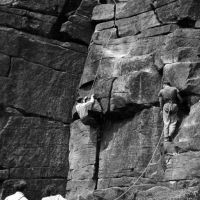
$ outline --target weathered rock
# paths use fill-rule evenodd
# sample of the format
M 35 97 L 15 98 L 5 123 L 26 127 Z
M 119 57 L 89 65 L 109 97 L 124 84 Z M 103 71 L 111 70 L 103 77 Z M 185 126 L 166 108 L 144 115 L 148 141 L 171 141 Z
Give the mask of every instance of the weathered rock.
M 98 80 L 93 89 L 94 91 L 95 96 L 97 97 L 100 103 L 102 110 L 99 110 L 105 114 L 106 113 L 109 111 L 110 111 L 110 99 L 113 83 L 115 79 L 116 78 L 109 78 L 107 79 L 102 79 Z
M 6 169 L 9 169 L 9 179 L 18 179 L 25 178 L 28 182 L 29 187 L 26 193 L 30 199 L 37 198 L 41 198 L 41 191 L 47 184 L 54 183 L 58 186 L 58 190 L 62 186 L 62 195 L 63 193 L 68 171 L 68 154 L 69 126 L 58 122 L 55 122 L 44 119 L 33 117 L 11 116 L 5 120 L 7 121 L 1 119 L 0 124 L 1 124 L 0 149 L 1 152 L 0 157 L 0 166 Z M 12 187 L 6 185 L 10 180 L 5 182 L 4 198 L 10 192 Z
M 65 3 L 65 0 L 58 0 L 60 1 L 54 0 L 50 2 L 43 0 L 39 1 L 35 0 L 30 1 L 18 0 L 2 0 L 4 1 L 0 3 L 0 5 L 8 5 L 13 7 L 22 8 L 29 10 L 32 10 L 38 12 L 50 14 L 57 15 L 61 12 L 63 7 Z
M 116 17 L 119 18 L 125 18 L 140 14 L 151 10 L 152 9 L 151 2 L 152 4 L 152 0 L 145 0 L 141 2 L 140 0 L 131 0 L 126 3 L 126 4 L 121 10 L 117 12 Z
M 127 4 L 124 3 L 117 3 L 116 6 L 116 8 L 114 4 L 102 4 L 95 6 L 94 10 L 93 8 L 92 20 L 97 22 L 106 21 L 113 19 L 114 19 L 115 13 L 116 12 L 120 12 L 122 8 Z
M 7 28 L 0 28 L 0 35 L 2 39 L 0 42 L 0 52 L 4 53 L 8 55 L 17 57 L 21 57 L 28 61 L 39 64 L 41 64 L 47 67 L 59 70 L 66 71 L 69 69 L 69 73 L 74 74 L 78 70 L 70 71 L 76 69 L 72 66 L 77 66 L 76 70 L 77 69 L 80 69 L 83 64 L 85 60 L 85 53 L 78 53 L 82 50 L 86 50 L 85 47 L 71 43 L 64 44 L 62 43 L 59 45 L 49 40 L 46 40 L 39 37 L 35 37 L 28 34 L 24 34 L 13 29 Z
M 145 109 L 139 113 L 134 116 L 134 118 L 127 120 L 115 122 L 111 122 L 105 125 L 105 129 L 102 140 L 101 145 L 99 174 L 98 189 L 106 188 L 116 186 L 129 186 L 132 181 L 141 174 L 151 157 L 154 150 L 154 148 L 158 141 L 161 133 L 160 126 L 161 119 L 159 113 L 159 108 L 154 107 L 150 109 Z M 153 160 L 153 163 L 157 161 L 156 156 Z
M 114 76 L 115 77 L 120 75 L 121 68 L 121 63 L 123 64 L 126 59 L 128 63 L 133 57 L 136 61 L 138 56 L 149 54 L 153 54 L 155 51 L 159 51 L 159 48 L 164 44 L 165 38 L 161 36 L 153 38 L 148 38 L 136 39 L 138 38 L 133 36 L 131 37 L 126 37 L 118 39 L 110 39 L 108 44 L 108 37 L 107 39 L 107 43 L 102 45 L 98 44 L 93 44 L 90 49 L 89 54 L 86 61 L 82 77 L 80 82 L 80 86 L 81 86 L 93 80 L 97 72 L 97 68 L 100 66 L 99 70 L 103 73 L 98 73 L 98 77 L 99 76 L 103 78 L 107 77 L 106 78 Z M 108 73 L 103 72 L 104 70 L 108 71 Z M 145 56 L 140 58 L 144 59 Z M 130 65 L 134 65 L 134 63 Z M 100 62 L 102 63 L 101 66 Z
M 196 29 L 197 28 L 200 28 L 200 20 L 197 20 L 195 24 Z
M 95 21 L 105 21 L 110 20 L 114 18 L 115 11 L 114 10 L 114 4 L 102 4 L 95 6 L 93 10 L 92 16 L 92 20 Z
M 82 41 L 87 44 L 89 44 L 93 31 L 93 27 L 91 23 L 92 9 L 100 2 L 97 0 L 82 0 L 80 5 L 77 9 L 75 13 L 75 14 L 70 17 L 69 17 L 68 21 L 63 24 L 61 28 L 61 31 L 64 32 L 72 38 L 77 40 Z
M 60 177 L 64 178 L 67 177 L 68 165 L 68 160 L 67 162 L 68 153 L 69 127 L 61 123 L 50 121 L 43 119 L 31 117 L 26 118 L 21 116 L 16 116 L 14 117 L 9 117 L 6 123 L 1 130 L 0 143 L 1 143 L 0 166 L 10 169 L 9 178 L 37 178 L 44 177 L 42 178 L 53 177 Z
M 173 156 L 167 163 L 167 168 L 165 172 L 165 180 L 171 181 L 175 180 L 179 180 L 190 179 L 194 178 L 198 176 L 200 167 L 199 156 L 200 158 L 200 152 L 185 152 L 187 153 L 183 153 Z
M 170 81 L 171 84 L 175 86 L 182 91 L 184 91 L 188 93 L 199 94 L 200 94 L 199 82 L 200 80 L 199 73 L 200 75 L 200 63 L 198 62 L 180 62 L 182 63 L 167 64 L 164 68 L 164 79 L 168 81 Z
M 81 16 L 83 15 L 76 14 L 69 17 L 68 21 L 63 24 L 62 23 L 61 32 L 67 33 L 66 34 L 70 35 L 70 37 L 76 40 L 78 40 L 82 41 L 87 44 L 89 44 L 93 32 L 93 28 L 91 23 L 90 18 L 86 17 Z
M 138 105 L 144 106 L 145 105 L 149 105 L 158 102 L 158 95 L 160 88 L 161 82 L 161 78 L 159 74 L 150 72 L 144 72 L 141 71 L 137 72 L 133 72 L 118 78 L 114 81 L 112 90 L 111 95 L 110 111 L 115 111 L 119 109 L 119 110 L 127 106 L 130 107 L 128 106 L 134 107 L 130 110 L 127 111 L 134 112 L 134 108 L 137 111 L 139 107 Z
M 175 1 L 173 2 L 156 9 L 156 11 L 158 15 L 158 17 L 162 23 L 173 23 L 183 19 L 198 20 L 200 17 L 199 13 L 198 11 L 200 7 L 200 3 L 198 1 L 194 0 L 188 0 L 190 1 L 183 0 L 179 0 L 181 1 Z M 191 24 L 186 24 L 186 26 L 189 25 Z
M 19 30 L 23 30 L 29 32 L 45 36 L 50 36 L 51 30 L 57 19 L 57 17 L 42 14 L 38 13 L 30 12 L 26 10 L 21 9 L 13 8 L 0 7 L 0 19 L 1 17 L 0 25 L 5 26 L 11 27 Z
M 9 72 L 10 66 L 10 57 L 4 54 L 1 54 L 0 52 L 0 76 L 7 76 Z
M 115 22 L 117 27 L 118 27 L 118 36 L 121 37 L 132 35 L 135 35 L 148 28 L 160 25 L 160 24 L 155 15 L 153 11 L 149 11 L 129 18 L 121 19 L 120 19 Z M 102 23 L 98 25 L 97 24 L 96 30 L 101 30 L 110 28 L 114 26 L 114 21 L 110 21 L 108 22 Z
M 0 181 L 3 181 L 9 178 L 9 170 L 7 169 L 2 170 L 1 168 L 0 173 Z
M 173 32 L 177 29 L 180 28 L 175 24 L 168 24 L 170 25 L 166 25 L 154 27 L 142 30 L 141 34 L 138 36 L 142 38 L 145 37 L 149 37 L 161 35 L 165 35 Z
M 189 115 L 185 118 L 181 124 L 177 137 L 175 139 L 176 144 L 179 149 L 179 152 L 198 151 L 200 151 L 199 145 L 198 145 L 200 141 L 199 126 L 199 119 L 200 111 L 199 113 L 200 107 L 200 103 L 198 102 L 191 107 Z
M 20 59 L 12 59 L 12 65 L 9 78 L 12 80 L 10 87 L 10 90 L 7 91 L 7 104 L 15 107 L 19 109 L 28 114 L 37 115 L 50 118 L 56 120 L 60 120 L 64 122 L 70 122 L 71 118 L 71 111 L 75 98 L 75 94 L 74 92 L 78 83 L 80 75 L 77 70 L 77 74 L 69 72 L 64 72 L 56 71 L 52 69 Z
M 69 159 L 69 168 L 70 168 L 68 177 L 67 188 L 67 198 L 70 199 L 76 199 L 80 195 L 84 197 L 85 197 L 94 190 L 95 186 L 95 174 L 96 152 L 97 134 L 96 130 L 93 130 L 90 126 L 86 126 L 84 124 L 83 125 L 79 119 L 71 124 L 71 133 L 69 145 L 69 152 L 70 150 Z
M 191 187 L 186 189 L 178 190 L 173 190 L 166 187 L 156 186 L 158 187 L 154 187 L 148 190 L 143 192 L 143 191 L 136 194 L 136 200 L 144 200 L 148 199 L 151 200 L 155 199 L 157 200 L 161 200 L 165 199 L 166 200 L 186 200 L 191 199 L 195 200 L 199 199 L 200 196 L 199 192 L 199 188 L 197 187 Z
M 168 51 L 163 50 L 165 51 L 158 53 L 158 55 L 163 62 L 164 64 L 168 64 L 182 62 L 199 62 L 200 58 L 198 55 L 199 55 L 200 48 L 198 47 L 187 47 L 187 44 L 186 47 L 177 47 L 176 49 L 172 49 Z

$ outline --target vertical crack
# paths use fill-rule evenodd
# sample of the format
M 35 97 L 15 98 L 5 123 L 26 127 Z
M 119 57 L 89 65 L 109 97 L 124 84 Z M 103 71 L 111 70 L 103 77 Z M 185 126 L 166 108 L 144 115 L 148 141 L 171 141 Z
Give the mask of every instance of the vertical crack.
M 152 10 L 154 13 L 156 18 L 160 24 L 163 24 L 163 22 L 159 19 L 158 14 L 156 10 L 156 8 L 152 2 L 150 5 L 152 9 Z
M 119 29 L 116 23 L 116 16 L 117 8 L 117 4 L 115 0 L 113 0 L 114 4 L 114 28 L 116 28 L 116 34 L 117 38 L 121 37 L 119 35 Z
M 95 187 L 94 189 L 96 190 L 98 185 L 98 181 L 99 169 L 99 160 L 100 154 L 101 142 L 101 138 L 103 130 L 103 128 L 101 125 L 100 127 L 97 131 L 97 136 L 96 151 L 96 155 L 94 168 L 94 172 L 93 179 L 95 182 Z

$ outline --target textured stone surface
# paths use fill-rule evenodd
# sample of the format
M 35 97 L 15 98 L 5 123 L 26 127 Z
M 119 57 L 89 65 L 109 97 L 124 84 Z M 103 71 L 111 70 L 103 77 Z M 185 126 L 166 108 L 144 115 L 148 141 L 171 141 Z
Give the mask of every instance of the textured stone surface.
M 91 18 L 93 9 L 99 2 L 98 0 L 82 0 L 79 7 L 77 9 L 74 14 L 75 15 L 70 16 L 66 22 L 64 23 L 63 24 L 61 28 L 61 32 L 63 32 L 70 36 L 72 38 L 83 42 L 87 44 L 89 44 L 93 31 L 93 27 L 91 22 Z
M 10 178 L 24 178 L 55 177 L 53 176 L 62 177 L 66 177 L 67 175 L 68 163 L 67 159 L 68 151 L 69 127 L 60 123 L 32 117 L 27 117 L 16 116 L 14 117 L 9 117 L 9 118 L 2 128 L 0 141 L 1 143 L 1 161 L 0 166 L 10 169 Z
M 30 12 L 26 10 L 21 9 L 13 8 L 0 7 L 0 19 L 1 17 L 0 25 L 16 28 L 17 29 L 36 33 L 40 35 L 46 36 L 50 36 L 51 31 L 54 24 L 56 23 L 57 17 L 42 14 L 38 13 Z
M 161 133 L 160 124 L 161 121 L 159 113 L 159 108 L 154 107 L 150 109 L 145 109 L 140 113 L 135 115 L 135 117 L 131 119 L 127 119 L 120 122 L 111 122 L 107 124 L 104 132 L 102 141 L 101 145 L 100 160 L 98 189 L 104 188 L 116 186 L 126 186 L 130 184 L 134 179 L 140 175 L 150 159 L 158 140 Z M 153 162 L 157 162 L 155 157 Z
M 200 63 L 196 62 L 192 63 L 193 62 L 179 62 L 181 63 L 177 63 L 169 64 L 165 65 L 164 70 L 164 79 L 168 81 L 173 85 L 180 89 L 182 91 L 188 92 L 189 93 L 200 94 L 199 82 L 200 80 L 199 73 L 200 75 Z
M 1 54 L 0 52 L 0 76 L 7 76 L 9 72 L 10 66 L 10 57 L 4 54 Z
M 4 53 L 11 56 L 19 57 L 23 58 L 28 61 L 39 64 L 43 65 L 46 67 L 64 71 L 67 71 L 67 69 L 72 70 L 75 68 L 70 66 L 76 66 L 80 63 L 83 65 L 85 58 L 85 54 L 80 52 L 86 52 L 85 47 L 71 43 L 66 43 L 68 44 L 63 43 L 55 42 L 38 37 L 35 37 L 31 35 L 22 33 L 9 28 L 0 28 L 0 35 L 2 39 L 0 42 L 0 52 Z M 78 56 L 81 59 L 77 59 Z M 74 73 L 70 72 L 72 74 Z
M 118 28 L 118 33 L 119 37 L 122 37 L 131 35 L 135 35 L 146 29 L 160 25 L 159 21 L 157 20 L 156 16 L 153 11 L 149 11 L 129 18 L 120 19 L 115 22 L 115 23 Z M 97 24 L 96 30 L 101 30 L 110 28 L 114 26 L 114 21 L 110 21 L 108 22 L 102 23 L 98 25 Z
M 75 92 L 81 75 L 87 52 L 87 48 L 79 43 L 67 42 L 63 42 L 45 38 L 46 37 L 51 38 L 53 33 L 55 38 L 59 38 L 59 32 L 55 32 L 62 20 L 66 17 L 64 12 L 66 11 L 66 15 L 74 8 L 75 10 L 81 1 L 11 1 L 5 0 L 0 2 L 0 64 L 0 153 L 0 190 L 4 197 L 12 193 L 12 184 L 15 180 L 23 178 L 28 182 L 29 187 L 25 195 L 30 199 L 41 199 L 42 195 L 42 191 L 48 184 L 55 183 L 60 193 L 65 197 L 65 192 L 69 167 L 68 168 L 69 140 L 69 123 L 71 120 L 71 112 L 74 102 L 76 94 Z
M 112 4 L 97 5 L 94 9 L 92 19 L 97 24 L 90 44 L 89 51 L 79 86 L 79 93 L 85 95 L 94 91 L 99 98 L 107 121 L 103 126 L 103 134 L 99 159 L 99 172 L 97 190 L 93 193 L 88 195 L 87 199 L 115 199 L 139 176 L 146 167 L 161 133 L 162 125 L 158 105 L 158 93 L 161 87 L 161 80 L 169 80 L 172 84 L 180 89 L 185 100 L 185 107 L 195 104 L 199 99 L 198 79 L 199 75 L 198 65 L 199 61 L 199 35 L 198 24 L 199 13 L 197 12 L 199 4 L 196 0 L 187 1 L 183 0 L 178 1 L 174 0 L 160 0 L 154 1 L 150 0 L 140 1 L 131 0 L 124 4 L 118 2 L 116 7 Z M 198 187 L 194 187 L 191 182 L 198 177 L 199 164 L 198 159 L 199 154 L 198 135 L 191 138 L 191 134 L 197 135 L 198 125 L 191 129 L 184 126 L 194 120 L 197 125 L 198 113 L 197 107 L 191 109 L 190 115 L 183 110 L 184 121 L 180 121 L 180 127 L 177 131 L 173 143 L 168 146 L 161 144 L 147 171 L 138 182 L 138 188 L 127 194 L 123 199 L 189 199 L 198 199 Z M 179 134 L 184 134 L 188 139 L 184 143 L 185 137 L 179 142 Z M 178 151 L 180 155 L 168 155 Z M 140 183 L 146 184 L 144 189 Z M 171 189 L 176 184 L 175 191 Z M 131 192 L 135 195 L 131 197 Z
M 12 59 L 12 65 L 9 77 L 12 81 L 9 92 L 7 90 L 7 101 L 6 103 L 24 111 L 26 113 L 32 113 L 36 115 L 49 117 L 49 118 L 66 122 L 69 122 L 71 118 L 71 110 L 75 96 L 74 95 L 74 91 L 78 83 L 77 80 L 81 74 L 75 74 L 63 72 L 56 71 L 52 69 L 44 67 L 40 65 L 28 62 L 22 59 Z
M 199 144 L 200 137 L 199 130 L 199 117 L 200 103 L 198 102 L 192 106 L 189 114 L 183 121 L 180 127 L 179 133 L 176 138 L 175 140 L 175 144 L 179 147 L 179 152 L 198 151 L 200 151 Z
M 113 82 L 113 86 L 111 94 L 111 101 L 110 106 L 111 106 L 110 110 L 112 111 L 128 106 L 130 106 L 132 103 L 134 107 L 134 105 L 134 103 L 137 111 L 138 104 L 147 105 L 157 102 L 157 95 L 160 89 L 160 85 L 161 79 L 159 75 L 155 73 L 141 72 L 133 72 L 126 75 L 122 76 L 116 79 L 114 83 Z M 134 108 L 133 108 L 132 112 L 134 112 Z
M 75 199 L 80 195 L 84 197 L 88 194 L 94 190 L 95 186 L 94 174 L 95 172 L 96 152 L 97 134 L 96 130 L 93 130 L 90 126 L 86 126 L 79 120 L 76 121 L 72 123 L 70 128 L 71 132 L 69 146 L 69 152 L 70 150 L 69 159 L 69 168 L 70 168 L 68 177 L 67 190 L 67 194 L 69 199 Z
M 63 183 L 66 183 L 66 179 L 68 171 L 68 152 L 69 130 L 69 126 L 61 123 L 33 117 L 11 116 L 10 117 L 0 122 L 1 126 L 0 149 L 1 152 L 0 157 L 0 166 L 6 169 L 7 167 L 9 170 L 9 179 L 19 179 L 23 178 L 27 179 L 29 184 L 29 188 L 27 194 L 31 199 L 35 196 L 37 199 L 41 194 L 41 189 L 48 183 L 59 183 L 63 189 Z M 5 187 L 5 191 L 4 196 L 10 191 L 12 187 L 9 188 Z M 47 180 L 36 180 L 42 178 Z M 53 179 L 59 179 L 54 181 Z M 28 179 L 33 179 L 32 181 Z
M 173 156 L 168 162 L 167 164 L 167 168 L 165 172 L 165 180 L 171 181 L 176 180 L 192 179 L 198 176 L 200 167 L 199 156 L 200 158 L 200 152 L 185 152 L 187 153 L 182 153 L 178 155 Z
M 144 199 L 154 200 L 152 199 L 161 200 L 165 199 L 168 200 L 186 200 L 191 199 L 195 200 L 199 199 L 200 196 L 199 192 L 199 188 L 197 187 L 193 187 L 183 190 L 170 190 L 170 189 L 166 187 L 162 187 L 158 186 L 160 187 L 155 187 L 148 190 L 144 192 L 139 192 L 136 196 L 136 200 L 146 200 Z
M 0 31 L 0 104 L 0 131 L 1 152 L 0 157 L 0 188 L 3 180 L 9 185 L 14 179 L 25 178 L 32 185 L 27 194 L 29 199 L 41 199 L 41 188 L 50 183 L 56 183 L 61 193 L 68 199 L 79 199 L 79 195 L 89 200 L 94 199 L 114 199 L 124 192 L 141 174 L 147 166 L 162 132 L 162 123 L 158 101 L 157 94 L 161 86 L 161 81 L 166 79 L 179 88 L 184 99 L 184 107 L 188 107 L 189 112 L 183 109 L 181 119 L 172 143 L 162 144 L 162 140 L 156 153 L 146 172 L 137 183 L 137 187 L 132 188 L 122 199 L 133 199 L 137 200 L 150 199 L 182 199 L 199 199 L 199 126 L 199 53 L 200 32 L 199 27 L 199 11 L 200 5 L 198 0 L 117 0 L 115 6 L 113 0 L 97 1 L 88 0 L 48 1 L 1 0 L 0 5 L 1 26 Z M 102 120 L 102 140 L 97 142 L 97 131 L 85 126 L 78 120 L 71 124 L 70 142 L 68 126 L 71 119 L 71 112 L 75 99 L 77 87 L 82 73 L 78 91 L 79 95 L 84 96 L 93 92 L 98 98 L 99 106 L 96 99 L 94 110 L 105 114 Z M 39 37 L 34 34 L 56 38 L 66 42 L 62 42 Z M 4 197 L 11 187 L 7 185 Z M 90 44 L 88 55 L 86 45 Z M 178 155 L 171 154 L 178 151 Z M 66 193 L 64 188 L 67 182 Z M 85 62 L 84 73 L 82 70 Z
M 35 0 L 28 1 L 20 0 L 5 0 L 1 1 L 0 5 L 8 5 L 14 7 L 23 8 L 28 10 L 32 10 L 36 12 L 43 12 L 52 14 L 56 15 L 61 12 L 63 7 L 65 3 L 65 1 L 63 0 L 59 0 L 47 1 L 43 0 L 39 1 Z

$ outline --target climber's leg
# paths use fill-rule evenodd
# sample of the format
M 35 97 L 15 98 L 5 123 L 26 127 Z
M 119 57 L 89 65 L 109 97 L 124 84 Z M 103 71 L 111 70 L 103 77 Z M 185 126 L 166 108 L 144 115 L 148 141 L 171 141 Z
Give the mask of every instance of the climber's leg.
M 169 133 L 170 138 L 172 135 L 173 135 L 176 128 L 177 122 L 178 121 L 177 112 L 170 114 L 170 118 Z
M 170 122 L 169 109 L 169 105 L 170 104 L 166 103 L 163 108 L 163 116 L 164 128 L 163 129 L 165 141 L 168 141 L 169 139 L 169 128 Z

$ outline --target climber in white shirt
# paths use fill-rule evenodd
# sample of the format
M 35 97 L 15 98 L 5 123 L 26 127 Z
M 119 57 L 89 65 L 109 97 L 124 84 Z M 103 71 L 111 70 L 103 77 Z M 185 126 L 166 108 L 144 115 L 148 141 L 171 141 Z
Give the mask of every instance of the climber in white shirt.
M 19 180 L 14 184 L 14 188 L 16 192 L 12 195 L 9 196 L 4 199 L 6 200 L 28 200 L 24 195 L 24 193 L 23 193 L 27 187 L 27 184 L 25 180 Z
M 76 101 L 78 102 L 76 106 L 76 110 L 83 124 L 88 125 L 90 124 L 90 121 L 92 121 L 92 117 L 90 116 L 89 115 L 88 111 L 90 110 L 95 101 L 94 96 L 94 94 L 92 94 L 90 99 L 89 101 L 87 96 L 82 99 L 83 98 L 80 98 Z

